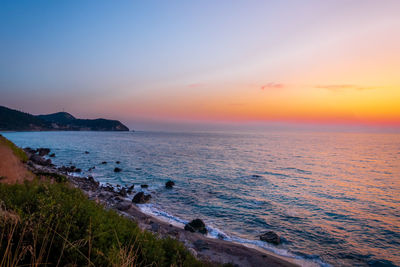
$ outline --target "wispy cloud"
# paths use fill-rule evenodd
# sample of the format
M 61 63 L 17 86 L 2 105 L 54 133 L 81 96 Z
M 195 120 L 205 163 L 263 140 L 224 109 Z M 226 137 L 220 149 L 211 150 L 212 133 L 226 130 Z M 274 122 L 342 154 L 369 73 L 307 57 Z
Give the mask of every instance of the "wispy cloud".
M 357 90 L 361 91 L 366 90 L 375 89 L 378 87 L 367 86 L 363 86 L 351 84 L 332 84 L 328 85 L 316 85 L 315 88 L 326 89 L 332 91 L 339 92 L 337 91 L 352 90 Z
M 284 86 L 284 84 L 280 83 L 271 82 L 266 84 L 265 84 L 260 87 L 261 90 L 272 89 L 283 88 Z

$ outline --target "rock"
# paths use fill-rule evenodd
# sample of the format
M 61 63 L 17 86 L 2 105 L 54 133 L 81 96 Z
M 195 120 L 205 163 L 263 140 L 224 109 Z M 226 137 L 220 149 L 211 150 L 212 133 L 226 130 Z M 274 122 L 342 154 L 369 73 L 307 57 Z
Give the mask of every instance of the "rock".
M 123 170 L 119 168 L 117 166 L 115 169 L 114 167 L 114 172 L 121 172 Z
M 118 192 L 119 194 L 119 195 L 123 196 L 121 197 L 126 197 L 127 195 L 127 191 L 125 187 L 124 187 Z
M 99 182 L 95 180 L 92 176 L 88 176 L 87 179 L 90 184 L 97 188 L 99 186 Z
M 159 224 L 154 222 L 150 222 L 151 227 L 151 231 L 156 232 L 158 232 L 160 227 L 160 225 Z
M 89 151 L 86 151 L 83 153 L 88 154 L 89 154 Z
M 117 209 L 121 211 L 125 211 L 129 209 L 130 208 L 132 204 L 128 202 L 120 202 L 122 203 L 118 203 L 116 206 Z
M 151 199 L 151 195 L 146 195 L 142 192 L 137 193 L 134 197 L 133 196 L 132 202 L 136 204 L 142 204 L 147 202 Z
M 104 161 L 100 163 L 103 164 L 103 165 L 108 163 L 105 161 Z
M 193 220 L 185 225 L 184 229 L 187 231 L 194 232 L 198 232 L 203 234 L 207 234 L 207 230 L 205 225 L 203 221 L 201 219 L 197 219 Z
M 38 151 L 36 150 L 35 150 L 29 147 L 27 147 L 23 149 L 26 153 L 33 154 L 34 154 Z
M 143 184 L 142 183 L 141 188 L 147 188 L 150 187 L 146 184 Z
M 122 202 L 125 200 L 121 198 L 122 197 L 116 196 L 115 195 L 114 200 L 118 202 Z
M 276 244 L 280 244 L 280 238 L 276 233 L 272 231 L 269 231 L 259 236 L 260 240 L 261 240 L 265 242 Z
M 52 164 L 52 163 L 50 159 L 47 159 L 47 160 L 43 158 L 43 157 L 36 154 L 32 154 L 30 158 L 31 161 L 36 164 L 44 166 L 51 166 Z
M 79 173 L 83 171 L 79 168 L 77 168 L 73 171 L 77 173 Z
M 120 164 L 120 161 L 116 161 L 116 164 Z
M 95 166 L 92 167 L 88 169 L 89 172 L 93 170 L 94 168 L 95 170 Z
M 188 250 L 196 259 L 197 257 L 197 253 L 195 249 L 193 248 L 188 248 Z
M 37 149 L 38 154 L 40 155 L 38 156 L 44 156 L 50 153 L 50 149 L 48 148 L 39 148 L 40 149 Z
M 49 155 L 49 157 L 53 157 L 54 158 L 55 157 L 55 153 L 53 153 Z
M 253 178 L 261 178 L 263 176 L 259 175 L 252 175 Z
M 135 170 L 141 170 L 141 168 L 135 168 Z
M 169 189 L 172 189 L 175 184 L 173 181 L 170 180 L 166 182 L 165 187 Z
M 127 192 L 127 194 L 132 194 L 134 187 L 134 185 L 130 185 L 132 186 L 128 187 Z
M 200 251 L 202 250 L 209 249 L 209 246 L 207 242 L 203 240 L 199 239 L 194 242 L 193 243 L 194 247 L 198 250 Z

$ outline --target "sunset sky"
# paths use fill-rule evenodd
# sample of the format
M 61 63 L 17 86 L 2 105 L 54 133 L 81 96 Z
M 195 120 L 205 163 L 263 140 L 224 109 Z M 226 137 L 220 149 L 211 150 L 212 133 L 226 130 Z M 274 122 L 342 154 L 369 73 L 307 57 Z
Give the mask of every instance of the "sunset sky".
M 65 110 L 78 117 L 92 118 L 102 117 L 119 119 L 135 129 L 160 129 L 171 124 L 225 124 L 302 123 L 318 125 L 367 125 L 383 127 L 400 127 L 400 1 L 329 0 L 319 1 L 72 1 L 13 1 L 0 1 L 0 105 L 23 110 L 34 114 L 49 113 Z

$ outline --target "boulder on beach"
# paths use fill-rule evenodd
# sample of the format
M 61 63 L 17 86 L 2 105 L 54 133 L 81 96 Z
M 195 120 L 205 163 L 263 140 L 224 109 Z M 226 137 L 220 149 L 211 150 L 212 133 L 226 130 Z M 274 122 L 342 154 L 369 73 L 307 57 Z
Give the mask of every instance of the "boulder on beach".
M 136 204 L 142 204 L 147 202 L 151 199 L 151 195 L 150 194 L 146 195 L 142 192 L 137 193 L 134 197 L 133 196 L 132 202 Z
M 259 236 L 260 240 L 262 240 L 262 241 L 274 244 L 280 244 L 280 238 L 276 233 L 272 231 L 269 231 Z
M 170 180 L 166 182 L 165 187 L 169 189 L 172 189 L 175 184 L 173 181 Z
M 115 169 L 114 167 L 114 172 L 120 172 L 123 170 L 120 168 L 116 167 Z
M 207 234 L 207 231 L 205 223 L 200 219 L 195 219 L 185 225 L 184 229 L 187 231 L 194 232 L 198 232 L 203 234 Z

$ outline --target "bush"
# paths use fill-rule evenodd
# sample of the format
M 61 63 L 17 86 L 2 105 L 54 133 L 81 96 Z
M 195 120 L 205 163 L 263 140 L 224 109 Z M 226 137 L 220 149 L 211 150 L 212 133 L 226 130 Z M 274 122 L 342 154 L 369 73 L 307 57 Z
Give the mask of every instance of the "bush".
M 87 265 L 96 266 L 204 266 L 201 262 L 197 261 L 184 247 L 181 243 L 171 238 L 159 239 L 147 231 L 141 231 L 135 223 L 111 210 L 107 210 L 102 206 L 90 200 L 78 189 L 73 188 L 67 183 L 54 183 L 36 180 L 20 185 L 10 185 L 0 184 L 0 255 L 4 255 L 0 266 L 31 265 L 55 265 L 64 266 L 70 264 L 77 266 Z

